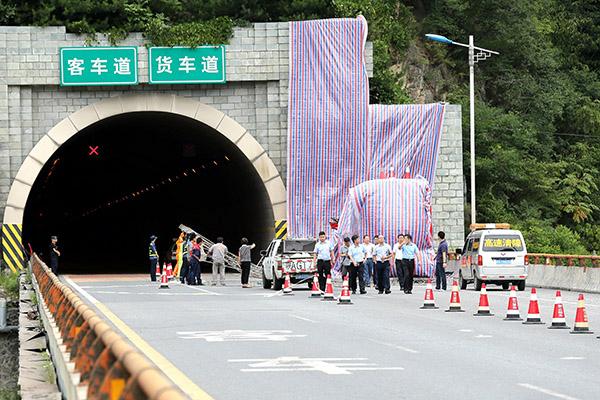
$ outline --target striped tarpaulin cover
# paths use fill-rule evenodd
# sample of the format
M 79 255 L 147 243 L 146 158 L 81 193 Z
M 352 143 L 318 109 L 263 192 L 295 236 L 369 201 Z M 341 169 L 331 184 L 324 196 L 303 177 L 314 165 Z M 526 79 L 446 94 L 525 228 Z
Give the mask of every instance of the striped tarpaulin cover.
M 350 236 L 354 234 L 384 235 L 387 242 L 393 246 L 396 236 L 401 233 L 409 233 L 420 250 L 416 260 L 416 267 L 415 274 L 419 276 L 432 276 L 434 267 L 432 244 L 431 193 L 430 184 L 424 179 L 404 179 L 391 178 L 387 179 L 375 179 L 364 182 L 350 189 L 340 216 L 337 237 Z
M 405 105 L 373 105 L 369 106 L 370 140 L 369 178 L 378 178 L 382 172 L 388 172 L 392 169 L 399 178 L 408 166 L 412 177 L 424 177 L 432 187 L 433 185 L 445 105 L 437 103 L 435 104 Z
M 290 53 L 288 123 L 288 233 L 291 238 L 315 237 L 320 230 L 328 230 L 329 217 L 338 217 L 349 189 L 364 180 L 368 154 L 368 78 L 364 60 L 367 24 L 363 17 L 355 19 L 337 19 L 290 22 Z

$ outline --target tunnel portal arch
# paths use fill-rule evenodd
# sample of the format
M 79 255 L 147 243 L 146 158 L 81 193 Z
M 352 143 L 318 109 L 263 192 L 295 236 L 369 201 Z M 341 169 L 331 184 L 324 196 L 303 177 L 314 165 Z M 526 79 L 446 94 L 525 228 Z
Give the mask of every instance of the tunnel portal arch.
M 263 183 L 271 204 L 274 220 L 286 219 L 286 189 L 278 170 L 266 151 L 246 129 L 224 113 L 210 106 L 192 99 L 175 95 L 137 94 L 112 97 L 87 106 L 68 116 L 53 127 L 46 135 L 42 137 L 25 158 L 12 183 L 8 197 L 3 220 L 4 225 L 21 225 L 29 194 L 41 170 L 59 147 L 85 128 L 104 119 L 123 114 L 135 112 L 165 112 L 192 118 L 214 129 L 234 144 L 252 164 Z

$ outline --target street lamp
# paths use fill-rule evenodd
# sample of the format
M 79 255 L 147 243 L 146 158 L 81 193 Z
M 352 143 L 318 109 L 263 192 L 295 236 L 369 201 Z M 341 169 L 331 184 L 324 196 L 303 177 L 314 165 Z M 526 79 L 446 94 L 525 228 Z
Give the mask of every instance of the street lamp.
M 469 34 L 469 43 L 467 44 L 456 42 L 444 36 L 435 34 L 425 34 L 426 38 L 430 40 L 446 44 L 455 45 L 468 48 L 469 72 L 470 111 L 470 161 L 471 183 L 471 224 L 476 224 L 476 218 L 475 173 L 475 134 L 474 101 L 474 66 L 478 61 L 482 61 L 492 56 L 492 54 L 498 55 L 498 52 L 474 46 L 473 36 Z

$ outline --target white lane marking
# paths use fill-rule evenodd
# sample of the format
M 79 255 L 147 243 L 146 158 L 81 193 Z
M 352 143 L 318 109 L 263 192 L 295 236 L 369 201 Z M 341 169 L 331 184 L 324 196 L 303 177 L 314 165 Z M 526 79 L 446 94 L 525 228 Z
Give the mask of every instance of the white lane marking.
M 187 286 L 183 286 L 185 287 L 189 289 L 190 289 L 213 295 L 218 296 L 224 295 L 221 293 L 213 292 L 209 290 L 193 286 L 189 286 L 189 285 Z
M 321 372 L 328 375 L 348 375 L 355 371 L 397 370 L 405 369 L 401 367 L 377 367 L 377 363 L 360 362 L 369 360 L 366 358 L 302 358 L 295 356 L 287 356 L 270 359 L 232 359 L 227 361 L 235 363 L 239 362 L 243 363 L 247 363 L 249 368 L 243 368 L 239 370 L 242 372 L 280 372 L 303 371 L 312 371 Z
M 537 386 L 526 383 L 519 383 L 518 385 L 525 388 L 532 390 L 537 391 L 544 394 L 565 400 L 580 400 L 577 398 L 573 397 L 563 394 L 547 389 Z
M 394 348 L 400 350 L 410 353 L 414 354 L 418 354 L 420 352 L 416 350 L 415 350 L 402 346 L 390 343 L 378 341 L 378 340 L 371 339 L 369 338 L 368 340 L 374 343 Z
M 203 339 L 207 342 L 232 342 L 253 341 L 275 341 L 277 342 L 286 341 L 290 338 L 306 337 L 308 335 L 300 335 L 292 334 L 292 331 L 288 330 L 225 330 L 221 331 L 181 331 L 176 334 L 182 339 Z
M 88 300 L 90 302 L 94 305 L 99 301 L 73 281 L 73 280 L 66 276 L 64 276 L 65 281 L 72 287 Z
M 290 318 L 291 317 L 301 320 L 313 323 L 317 323 L 317 321 L 311 319 L 296 315 L 290 314 Z
M 471 329 L 461 329 L 457 331 L 461 332 L 473 332 L 473 330 Z
M 105 289 L 124 288 L 145 287 L 153 287 L 157 285 L 149 283 L 148 284 L 128 285 L 91 285 L 79 286 L 83 289 Z
M 492 335 L 488 335 L 480 334 L 474 337 L 477 338 L 489 338 L 493 337 Z
M 562 357 L 559 359 L 564 360 L 584 360 L 585 358 L 586 357 L 569 356 L 567 357 Z

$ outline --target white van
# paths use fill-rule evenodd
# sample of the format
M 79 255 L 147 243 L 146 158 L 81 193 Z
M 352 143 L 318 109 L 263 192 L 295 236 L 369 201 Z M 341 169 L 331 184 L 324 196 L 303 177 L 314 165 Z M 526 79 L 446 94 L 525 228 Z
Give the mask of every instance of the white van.
M 460 254 L 459 284 L 463 290 L 467 288 L 468 283 L 473 282 L 476 290 L 480 291 L 482 283 L 501 285 L 504 290 L 508 289 L 510 284 L 516 285 L 519 291 L 525 290 L 528 268 L 528 257 L 525 242 L 520 231 L 516 230 L 511 230 L 509 224 L 477 224 L 471 227 L 472 231 L 468 236 L 462 251 L 456 251 Z

